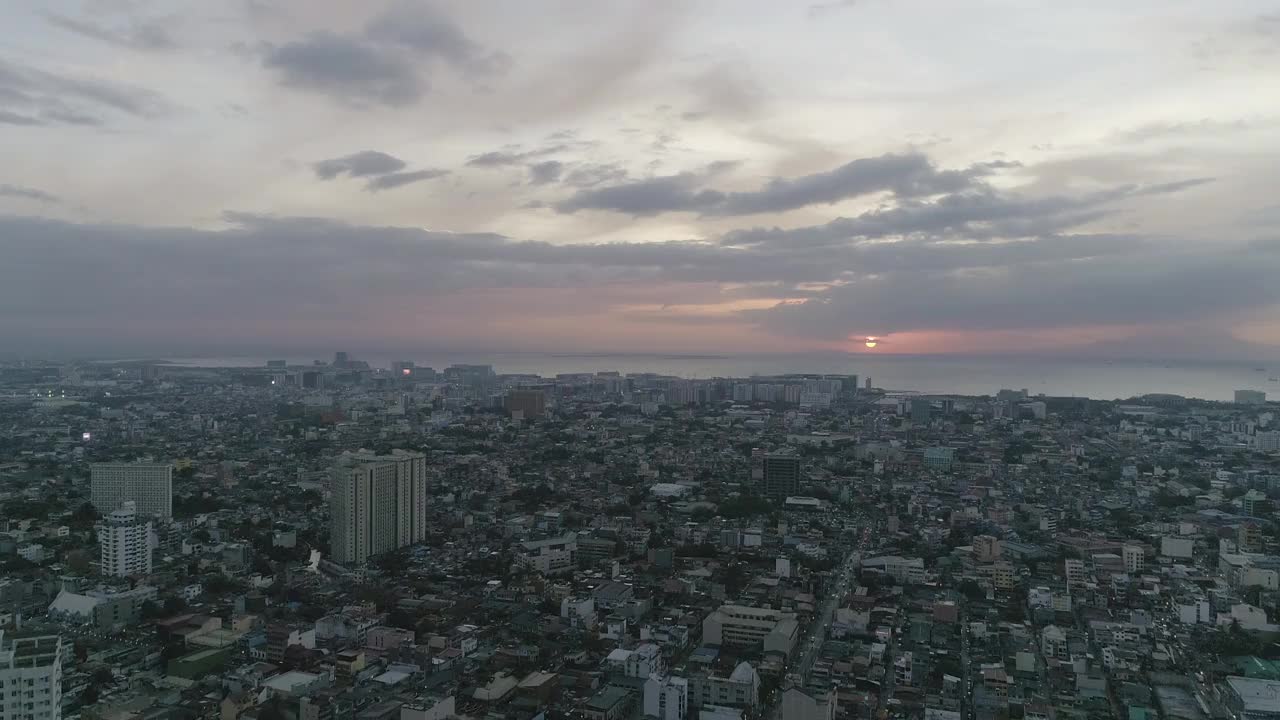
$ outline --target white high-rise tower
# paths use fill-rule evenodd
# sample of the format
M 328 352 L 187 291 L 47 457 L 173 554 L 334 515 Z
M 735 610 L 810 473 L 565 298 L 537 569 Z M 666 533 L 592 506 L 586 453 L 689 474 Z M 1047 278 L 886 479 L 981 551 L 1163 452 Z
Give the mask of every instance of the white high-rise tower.
M 106 575 L 122 577 L 151 573 L 153 549 L 155 543 L 152 522 L 139 516 L 134 501 L 125 501 L 119 510 L 113 511 L 97 528 L 100 547 L 100 562 L 101 572 Z

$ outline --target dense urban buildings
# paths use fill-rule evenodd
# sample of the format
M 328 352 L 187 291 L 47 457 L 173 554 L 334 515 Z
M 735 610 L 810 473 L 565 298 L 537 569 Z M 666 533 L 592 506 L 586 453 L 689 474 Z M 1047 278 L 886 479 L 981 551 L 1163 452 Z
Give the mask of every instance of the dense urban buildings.
M 864 388 L 851 374 L 699 379 L 624 373 L 505 374 L 482 364 L 433 369 L 405 360 L 383 369 L 348 353 L 332 362 L 218 369 L 137 363 L 0 365 L 0 644 L 4 719 L 167 720 L 533 720 L 550 717 L 620 720 L 1048 720 L 1219 720 L 1266 715 L 1278 683 L 1280 599 L 1280 457 L 1275 403 L 1203 402 L 1169 393 L 1112 400 L 1046 396 L 995 387 L 982 397 Z

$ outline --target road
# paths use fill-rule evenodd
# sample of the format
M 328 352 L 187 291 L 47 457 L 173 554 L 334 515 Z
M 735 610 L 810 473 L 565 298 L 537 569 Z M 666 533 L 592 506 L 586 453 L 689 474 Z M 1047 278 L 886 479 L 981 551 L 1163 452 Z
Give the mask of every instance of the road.
M 857 574 L 857 568 L 863 553 L 870 543 L 871 529 L 867 527 L 857 547 L 850 551 L 845 561 L 834 576 L 830 587 L 824 590 L 825 598 L 816 610 L 813 623 L 802 636 L 802 644 L 788 677 L 799 686 L 807 685 L 814 664 L 820 653 L 833 619 L 835 610 L 839 607 L 840 600 L 849 592 Z M 764 710 L 761 717 L 777 720 L 781 717 L 781 692 L 772 699 L 771 706 Z

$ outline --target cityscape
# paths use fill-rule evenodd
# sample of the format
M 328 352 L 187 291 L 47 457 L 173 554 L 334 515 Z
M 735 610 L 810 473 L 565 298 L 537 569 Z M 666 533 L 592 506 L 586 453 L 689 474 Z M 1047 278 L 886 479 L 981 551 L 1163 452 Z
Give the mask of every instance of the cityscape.
M 384 720 L 726 720 L 1166 718 L 1263 718 L 1280 712 L 1280 625 L 1274 623 L 1280 602 L 1280 425 L 1264 391 L 1240 390 L 1229 403 L 1156 393 L 1116 401 L 998 389 L 979 397 L 879 389 L 871 376 L 802 374 L 692 380 L 653 373 L 508 374 L 486 364 L 427 368 L 406 360 L 378 368 L 345 351 L 323 361 L 212 368 L 143 361 L 11 362 L 0 365 L 0 705 L 5 720 L 117 719 Z
M 1279 0 L 0 0 L 0 720 L 1280 720 L 1280 91 Z

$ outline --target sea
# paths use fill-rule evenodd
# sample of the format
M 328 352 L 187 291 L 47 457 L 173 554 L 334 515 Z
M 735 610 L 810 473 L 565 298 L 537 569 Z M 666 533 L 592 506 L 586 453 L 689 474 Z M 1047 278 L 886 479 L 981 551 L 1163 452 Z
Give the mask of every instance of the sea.
M 861 383 L 869 379 L 875 388 L 937 394 L 992 395 L 1001 389 L 1024 389 L 1033 395 L 1073 396 L 1104 400 L 1123 399 L 1150 393 L 1167 393 L 1205 400 L 1232 401 L 1236 389 L 1262 390 L 1280 399 L 1280 366 L 1216 361 L 1157 361 L 1027 357 L 933 356 L 878 354 L 673 355 L 669 354 L 409 353 L 392 356 L 362 355 L 352 352 L 349 358 L 368 362 L 373 367 L 389 367 L 394 361 L 407 361 L 439 371 L 453 364 L 493 365 L 495 372 L 553 377 L 557 374 L 614 371 L 621 373 L 654 373 L 693 379 L 744 378 L 792 373 L 857 374 Z M 310 365 L 319 360 L 329 362 L 329 357 L 283 355 L 270 357 L 170 357 L 164 362 L 189 367 L 230 368 L 262 368 L 269 359 L 286 360 L 291 365 Z

